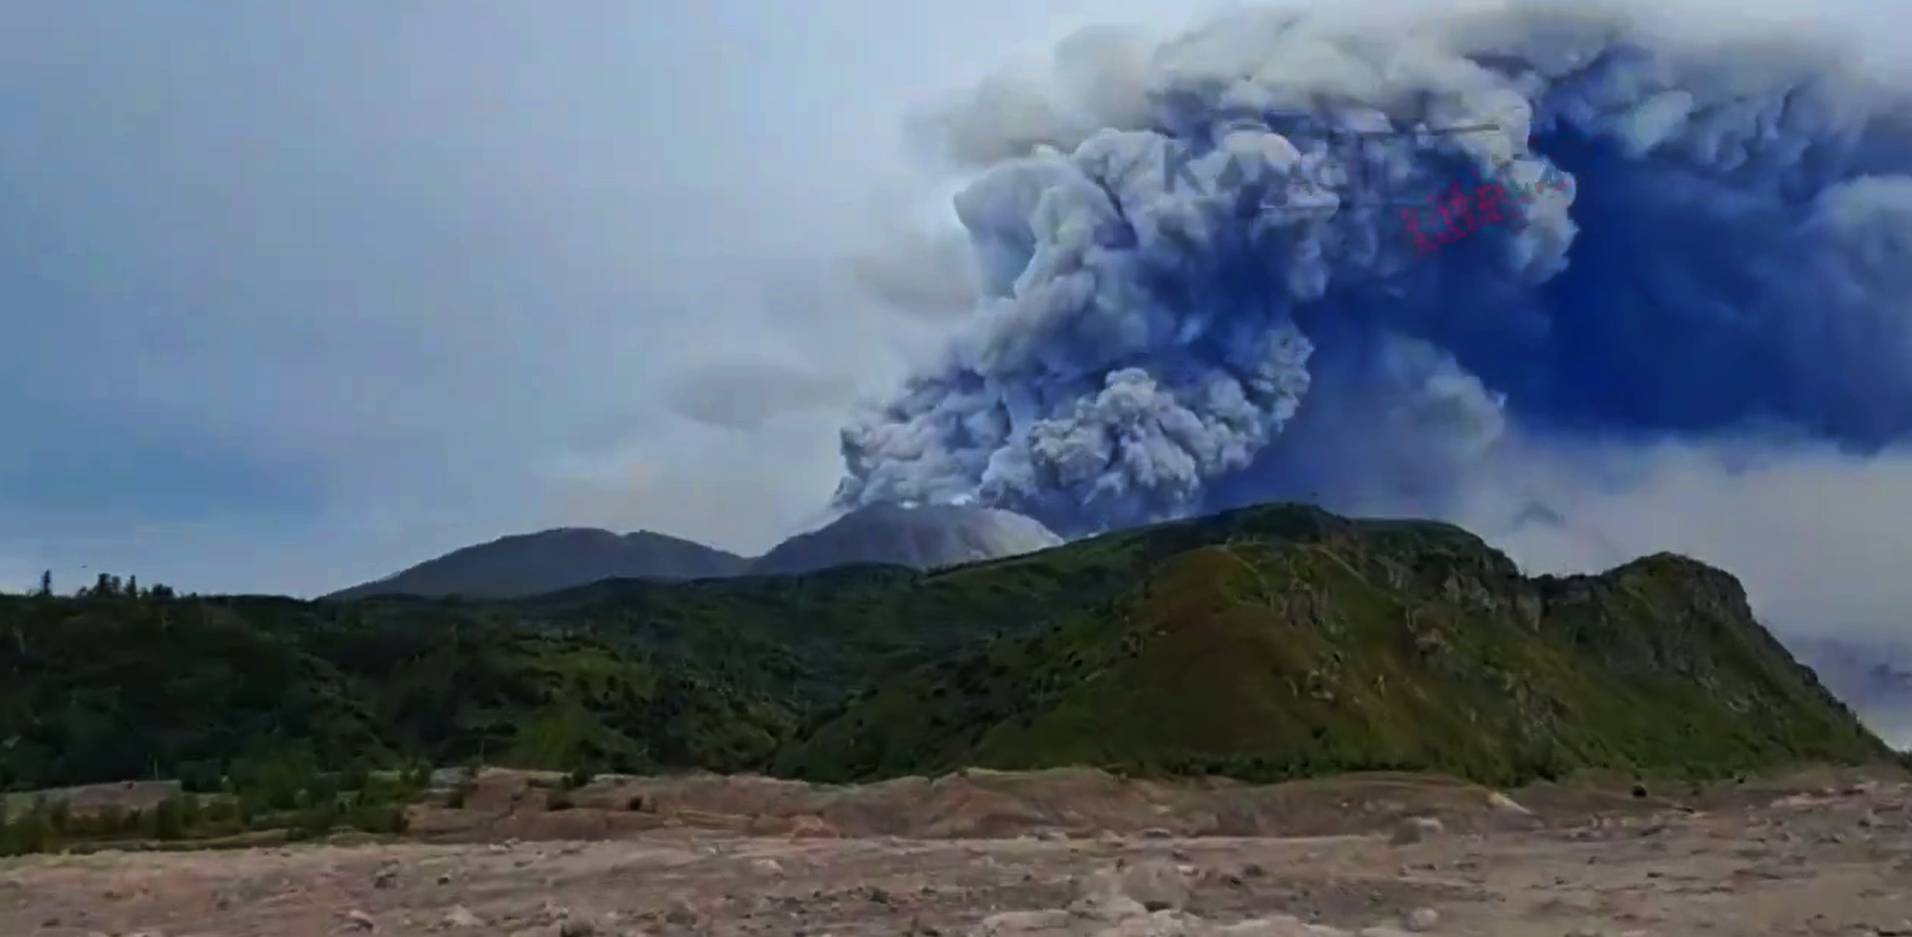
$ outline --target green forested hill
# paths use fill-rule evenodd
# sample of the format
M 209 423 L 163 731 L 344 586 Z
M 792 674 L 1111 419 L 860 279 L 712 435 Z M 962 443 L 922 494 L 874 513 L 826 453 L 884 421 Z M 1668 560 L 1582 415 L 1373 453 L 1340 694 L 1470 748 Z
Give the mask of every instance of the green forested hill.
M 17 787 L 159 775 L 216 778 L 279 763 L 378 764 L 416 758 L 607 770 L 761 769 L 834 781 L 956 767 L 1091 763 L 1158 772 L 1213 771 L 1263 778 L 1364 767 L 1432 768 L 1497 782 L 1591 766 L 1714 773 L 1802 759 L 1857 761 L 1889 754 L 1752 620 L 1736 581 L 1676 556 L 1650 557 L 1598 577 L 1522 579 L 1508 560 L 1465 532 L 1441 524 L 1345 520 L 1307 507 L 1269 506 L 1109 535 L 1032 555 L 926 574 L 886 566 L 684 583 L 613 581 L 511 603 L 397 599 L 315 603 L 264 597 L 0 597 L 0 784 Z
M 1850 760 L 1884 756 L 1885 750 L 1751 619 L 1733 579 L 1683 558 L 1656 555 L 1597 578 L 1527 582 L 1463 556 L 1423 555 L 1414 566 L 1373 554 L 1358 540 L 1310 544 L 1243 543 L 1196 548 L 1160 564 L 1108 609 L 1065 617 L 1041 634 L 1006 640 L 898 675 L 779 755 L 779 772 L 837 781 L 976 765 L 1011 769 L 1081 762 L 1146 773 L 1218 773 L 1266 780 L 1352 769 L 1429 768 L 1502 784 L 1600 766 L 1709 776 L 1802 759 Z

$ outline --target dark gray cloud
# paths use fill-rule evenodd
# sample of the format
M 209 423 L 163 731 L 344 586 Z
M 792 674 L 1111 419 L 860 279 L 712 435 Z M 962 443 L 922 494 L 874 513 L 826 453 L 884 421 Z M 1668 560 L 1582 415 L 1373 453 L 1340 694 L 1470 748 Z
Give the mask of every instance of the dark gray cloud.
M 939 356 L 845 430 L 844 503 L 967 500 L 1027 512 L 1072 535 L 1214 509 L 1319 483 L 1328 495 L 1401 496 L 1421 512 L 1441 510 L 1510 424 L 1540 435 L 1665 435 L 1692 441 L 1770 422 L 1814 441 L 1872 451 L 1912 437 L 1912 89 L 1879 82 L 1844 45 L 1784 33 L 1724 37 L 1712 24 L 1670 24 L 1642 10 L 1529 2 L 1469 13 L 1433 12 L 1393 22 L 1347 22 L 1280 9 L 1241 9 L 1153 45 L 1101 32 L 1061 46 L 1052 83 L 991 79 L 937 117 L 953 161 L 987 163 L 954 200 L 981 265 L 983 301 Z

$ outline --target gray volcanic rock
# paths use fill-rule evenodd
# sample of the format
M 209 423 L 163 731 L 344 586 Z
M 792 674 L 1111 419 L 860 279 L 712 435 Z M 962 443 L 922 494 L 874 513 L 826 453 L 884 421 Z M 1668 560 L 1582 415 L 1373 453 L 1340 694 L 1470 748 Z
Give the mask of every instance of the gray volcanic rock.
M 325 597 L 334 600 L 361 598 L 374 595 L 459 596 L 474 598 L 509 598 L 540 594 L 613 578 L 679 580 L 740 575 L 751 561 L 739 556 L 690 541 L 646 531 L 620 535 L 602 529 L 560 528 L 531 534 L 508 536 L 489 543 L 464 548 L 379 580 L 342 590 Z
M 880 503 L 853 511 L 819 530 L 789 538 L 756 561 L 749 570 L 753 574 L 786 574 L 860 563 L 888 563 L 928 569 L 1032 552 L 1062 544 L 1061 538 L 1034 519 L 1012 512 L 991 508 L 960 506 L 933 506 L 911 507 Z

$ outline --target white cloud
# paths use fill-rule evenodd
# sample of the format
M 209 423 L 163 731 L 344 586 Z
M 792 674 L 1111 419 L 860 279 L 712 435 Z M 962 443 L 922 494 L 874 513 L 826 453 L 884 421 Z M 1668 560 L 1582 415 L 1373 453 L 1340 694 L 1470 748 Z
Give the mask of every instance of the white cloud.
M 1726 569 L 1741 578 L 1758 613 L 1774 628 L 1795 634 L 1907 639 L 1912 636 L 1912 576 L 1905 575 L 1912 543 L 1912 448 L 1859 457 L 1825 446 L 1743 439 L 1705 445 L 1551 444 L 1544 446 L 1509 444 L 1454 515 L 1534 571 L 1575 572 L 1603 569 L 1643 554 L 1665 550 L 1686 554 Z

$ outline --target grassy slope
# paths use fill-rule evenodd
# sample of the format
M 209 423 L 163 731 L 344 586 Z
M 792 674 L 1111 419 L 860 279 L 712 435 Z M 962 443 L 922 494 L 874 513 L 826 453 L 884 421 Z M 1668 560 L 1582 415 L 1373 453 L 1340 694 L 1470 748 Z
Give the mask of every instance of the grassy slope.
M 269 599 L 0 599 L 0 785 L 64 783 L 221 768 L 286 752 L 327 765 L 415 756 L 560 768 L 759 767 L 825 779 L 881 776 L 975 764 L 1023 766 L 1086 762 L 1149 771 L 1214 771 L 1261 778 L 1362 767 L 1433 767 L 1491 780 L 1597 765 L 1713 771 L 1800 758 L 1867 759 L 1884 753 L 1751 619 L 1731 577 L 1673 557 L 1652 557 L 1598 578 L 1523 581 L 1506 559 L 1463 531 L 1436 523 L 1354 522 L 1300 507 L 1265 507 L 1107 536 L 1034 555 L 925 574 L 883 567 L 677 584 L 616 581 L 508 604 L 386 598 L 345 604 Z
M 1449 527 L 1395 525 L 1366 536 L 1339 530 L 1288 542 L 1260 540 L 1195 548 L 1168 558 L 1104 612 L 1071 616 L 1048 632 L 906 673 L 779 755 L 778 770 L 837 781 L 972 764 L 1011 768 L 1086 763 L 1144 772 L 1205 772 L 1269 779 L 1359 768 L 1426 768 L 1499 782 L 1598 766 L 1712 775 L 1799 758 L 1849 760 L 1882 757 L 1887 753 L 1753 622 L 1733 579 L 1674 556 L 1649 558 L 1597 578 L 1524 581 L 1495 553 Z

